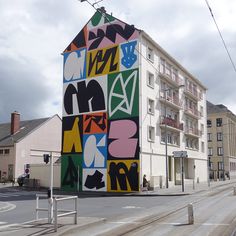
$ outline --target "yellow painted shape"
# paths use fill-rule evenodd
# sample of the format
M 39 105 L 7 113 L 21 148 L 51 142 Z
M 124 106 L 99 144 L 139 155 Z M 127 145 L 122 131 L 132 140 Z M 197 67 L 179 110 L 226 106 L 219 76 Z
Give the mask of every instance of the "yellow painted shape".
M 115 47 L 114 46 L 96 50 L 89 51 L 87 55 L 87 66 L 86 64 L 87 70 L 87 77 L 94 77 L 111 73 L 118 72 L 120 69 L 120 64 L 119 62 L 120 54 L 119 52 L 120 50 L 118 45 L 115 45 Z M 116 48 L 116 52 L 114 58 L 112 53 L 111 53 L 107 61 L 104 60 L 99 62 L 94 58 L 99 57 L 104 58 L 106 51 L 111 48 L 115 48 Z M 94 61 L 95 59 L 95 61 L 89 75 L 89 64 L 90 60 L 92 62 Z M 117 65 L 116 70 L 110 70 L 111 65 Z M 100 69 L 103 65 L 104 67 L 104 68 L 101 73 L 97 73 L 96 71 Z M 105 67 L 104 65 L 105 62 Z
M 108 167 L 107 176 L 107 191 L 110 192 L 130 192 L 134 190 L 131 190 L 131 187 L 129 183 L 128 178 L 126 178 L 127 190 L 121 190 L 121 188 L 119 184 L 118 180 L 116 177 L 117 189 L 118 190 L 115 190 L 111 189 L 111 182 L 109 173 L 110 171 L 110 163 L 113 162 L 117 164 L 121 162 L 125 164 L 127 167 L 129 171 L 130 169 L 130 168 L 133 163 L 137 163 L 138 167 L 137 171 L 138 173 L 138 186 L 140 187 L 139 181 L 140 165 L 140 161 L 138 160 L 118 160 L 120 161 L 114 160 L 111 160 L 107 161 L 107 169 Z M 123 170 L 122 167 L 119 171 L 120 174 L 125 174 L 124 168 Z M 139 188 L 138 191 L 140 190 Z
M 64 135 L 63 150 L 64 153 L 69 153 L 72 151 L 73 145 L 75 148 L 75 152 L 82 152 L 82 146 L 81 141 L 79 128 L 78 123 L 79 123 L 79 119 L 80 118 L 76 117 L 72 128 L 71 130 L 64 131 Z

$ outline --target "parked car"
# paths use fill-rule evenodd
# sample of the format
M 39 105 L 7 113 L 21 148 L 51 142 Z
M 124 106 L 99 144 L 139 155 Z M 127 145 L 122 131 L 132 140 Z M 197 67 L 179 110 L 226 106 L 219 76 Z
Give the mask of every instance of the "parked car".
M 29 179 L 29 174 L 27 173 L 25 173 L 21 175 L 17 178 L 17 182 L 19 186 L 23 186 L 25 182 L 26 179 Z

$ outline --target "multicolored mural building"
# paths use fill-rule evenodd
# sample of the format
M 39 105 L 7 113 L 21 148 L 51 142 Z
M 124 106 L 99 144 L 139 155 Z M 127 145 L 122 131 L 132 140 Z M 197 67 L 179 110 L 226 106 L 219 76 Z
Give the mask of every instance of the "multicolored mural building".
M 139 64 L 138 43 L 139 31 L 132 26 L 125 23 L 99 10 L 98 10 L 86 25 L 74 39 L 64 52 L 63 91 L 63 117 L 62 140 L 61 185 L 64 190 L 122 192 L 139 191 L 140 166 L 139 153 Z

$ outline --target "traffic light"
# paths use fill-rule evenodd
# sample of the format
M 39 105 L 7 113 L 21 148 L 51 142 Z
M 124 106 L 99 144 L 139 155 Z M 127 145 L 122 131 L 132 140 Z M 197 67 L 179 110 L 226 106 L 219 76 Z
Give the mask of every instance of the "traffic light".
M 43 155 L 44 161 L 46 164 L 49 162 L 50 155 L 49 154 L 45 154 Z
M 51 198 L 51 189 L 49 189 L 48 188 L 47 193 L 48 198 Z

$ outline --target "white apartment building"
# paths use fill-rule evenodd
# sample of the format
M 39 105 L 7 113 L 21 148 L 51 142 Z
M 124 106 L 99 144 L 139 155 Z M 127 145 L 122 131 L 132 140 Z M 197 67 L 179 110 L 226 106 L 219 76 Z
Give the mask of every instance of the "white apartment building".
M 202 182 L 207 180 L 207 170 L 206 89 L 202 83 L 192 75 L 163 49 L 146 33 L 106 13 L 105 8 L 100 8 L 71 42 L 64 51 L 63 98 L 62 143 L 62 171 L 61 178 L 62 188 L 69 191 L 77 188 L 81 191 L 113 191 L 118 192 L 139 191 L 145 174 L 152 187 L 161 187 L 169 185 L 180 184 L 180 158 L 173 158 L 173 151 L 187 151 L 188 158 L 184 158 L 184 178 Z
M 168 162 L 168 173 L 169 185 L 180 184 L 181 176 L 181 166 L 180 158 L 173 158 L 173 151 L 187 151 L 188 157 L 184 159 L 184 178 L 202 182 L 207 180 L 207 136 L 206 119 L 207 115 L 206 110 L 206 87 L 157 44 L 149 35 L 142 31 L 140 34 L 139 49 L 143 56 L 140 56 L 140 127 L 140 143 L 141 177 L 145 174 L 150 181 L 152 186 L 155 187 L 161 184 L 165 186 L 166 174 L 166 162 Z M 165 138 L 167 138 L 167 156 L 166 153 L 166 147 Z M 158 178 L 162 175 L 162 179 Z

